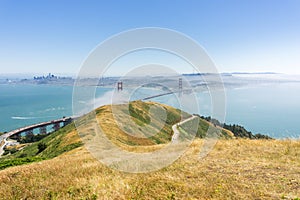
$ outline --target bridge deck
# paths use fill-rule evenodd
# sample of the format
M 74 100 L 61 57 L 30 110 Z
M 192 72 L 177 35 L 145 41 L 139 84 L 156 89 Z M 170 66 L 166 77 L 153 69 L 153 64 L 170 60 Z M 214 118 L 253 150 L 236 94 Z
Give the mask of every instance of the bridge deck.
M 158 97 L 172 94 L 184 92 L 189 92 L 193 90 L 189 89 L 183 89 L 185 90 L 173 91 L 172 91 L 164 93 L 151 96 L 146 97 L 141 99 L 142 100 L 147 100 Z
M 53 124 L 61 123 L 62 122 L 66 122 L 70 120 L 72 120 L 72 118 L 70 117 L 65 117 L 67 118 L 63 118 L 49 121 L 36 124 L 31 125 L 14 130 L 2 135 L 0 139 L 2 138 L 6 138 L 11 136 L 14 135 L 31 130 L 41 127 L 47 126 Z

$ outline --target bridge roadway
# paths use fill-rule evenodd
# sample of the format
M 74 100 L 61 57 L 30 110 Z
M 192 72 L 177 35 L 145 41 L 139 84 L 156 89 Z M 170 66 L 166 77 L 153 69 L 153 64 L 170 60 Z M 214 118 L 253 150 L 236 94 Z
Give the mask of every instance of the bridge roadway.
M 4 143 L 0 148 L 0 156 L 2 155 L 3 151 L 3 149 L 7 143 L 6 139 L 14 135 L 16 135 L 29 131 L 42 127 L 45 127 L 49 125 L 53 125 L 61 123 L 65 123 L 63 124 L 65 125 L 69 124 L 72 120 L 72 117 L 67 117 L 59 119 L 49 121 L 36 124 L 32 125 L 31 125 L 14 130 L 4 134 L 0 136 L 0 144 L 3 140 L 4 142 Z
M 22 133 L 28 131 L 38 128 L 43 127 L 54 124 L 57 124 L 62 122 L 66 123 L 70 122 L 68 121 L 73 119 L 70 117 L 65 117 L 67 118 L 63 118 L 55 120 L 44 122 L 32 125 L 31 125 L 14 130 L 2 135 L 2 137 L 4 136 L 6 138 L 11 136 L 14 135 Z
M 146 97 L 139 100 L 147 100 L 162 96 L 173 94 L 177 93 L 192 92 L 192 89 L 183 89 L 185 90 L 172 91 L 164 93 L 151 96 Z

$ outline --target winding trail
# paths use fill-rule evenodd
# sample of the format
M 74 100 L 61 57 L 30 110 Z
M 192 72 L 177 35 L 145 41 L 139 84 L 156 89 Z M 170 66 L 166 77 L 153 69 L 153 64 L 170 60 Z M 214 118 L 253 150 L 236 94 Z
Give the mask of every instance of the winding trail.
M 175 124 L 172 126 L 173 134 L 171 142 L 174 143 L 176 143 L 178 139 L 180 133 L 178 129 L 177 130 L 177 126 L 183 125 L 182 124 L 194 119 L 194 118 L 198 117 L 194 115 L 192 116 L 191 117 L 184 120 L 180 122 Z

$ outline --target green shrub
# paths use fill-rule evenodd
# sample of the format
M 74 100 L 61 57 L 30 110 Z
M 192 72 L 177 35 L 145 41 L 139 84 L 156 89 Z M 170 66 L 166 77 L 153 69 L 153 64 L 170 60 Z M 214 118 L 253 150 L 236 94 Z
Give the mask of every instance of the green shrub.
M 47 147 L 47 145 L 43 142 L 42 142 L 38 144 L 38 152 L 36 153 L 39 153 L 46 149 Z
M 0 170 L 11 166 L 21 165 L 24 164 L 34 162 L 43 160 L 43 158 L 37 157 L 28 157 L 24 158 L 19 158 L 4 160 L 0 161 Z

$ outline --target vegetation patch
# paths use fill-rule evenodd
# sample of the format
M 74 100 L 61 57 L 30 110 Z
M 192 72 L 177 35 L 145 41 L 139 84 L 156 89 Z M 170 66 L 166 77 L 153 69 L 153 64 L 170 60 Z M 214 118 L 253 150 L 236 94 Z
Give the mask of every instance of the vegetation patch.
M 23 148 L 22 150 L 18 151 L 14 147 L 5 152 L 7 155 L 2 156 L 0 159 L 0 163 L 1 169 L 12 166 L 19 165 L 42 160 L 50 159 L 76 148 L 82 146 L 82 142 L 80 141 L 79 137 L 76 132 L 74 122 L 65 127 L 45 137 L 38 142 L 35 142 Z
M 28 163 L 40 161 L 45 159 L 46 158 L 38 157 L 26 157 L 22 158 L 6 159 L 1 160 L 0 163 L 0 170 L 1 170 L 5 168 L 18 165 L 26 164 Z
M 151 119 L 150 118 L 148 114 L 149 110 L 149 106 L 145 104 L 145 106 L 143 103 L 142 108 L 143 109 L 140 109 L 132 104 L 134 104 L 134 102 L 130 102 L 129 105 L 129 112 L 130 116 L 144 123 L 145 124 L 149 124 Z M 139 124 L 142 125 L 144 124 Z
M 29 143 L 36 142 L 48 136 L 50 134 L 37 134 L 29 133 L 24 136 L 20 137 L 17 141 L 23 144 L 25 143 Z
M 206 117 L 198 115 L 201 118 L 207 121 L 212 123 L 215 126 L 223 127 L 225 129 L 231 131 L 234 135 L 235 137 L 240 138 L 258 139 L 274 139 L 270 137 L 271 136 L 260 134 L 261 133 L 255 134 L 254 134 L 250 131 L 246 130 L 243 126 L 234 124 L 233 125 L 224 123 L 223 124 L 221 123 L 216 119 L 210 117 Z

